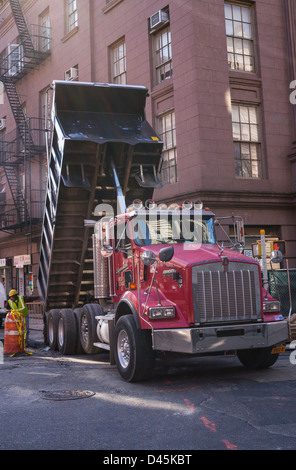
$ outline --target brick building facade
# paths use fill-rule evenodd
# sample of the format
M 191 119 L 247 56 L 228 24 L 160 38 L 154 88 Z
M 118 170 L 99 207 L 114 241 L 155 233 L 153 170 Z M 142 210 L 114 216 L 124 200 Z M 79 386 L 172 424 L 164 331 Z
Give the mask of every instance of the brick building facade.
M 242 215 L 246 226 L 247 249 L 258 236 L 261 228 L 268 234 L 286 240 L 290 267 L 296 267 L 296 98 L 296 8 L 294 0 L 263 0 L 249 1 L 219 0 L 143 0 L 139 3 L 132 0 L 39 0 L 4 1 L 0 1 L 0 36 L 1 80 L 4 86 L 0 108 L 0 259 L 0 274 L 8 289 L 15 285 L 24 292 L 38 294 L 35 287 L 38 267 L 40 231 L 42 224 L 42 207 L 46 177 L 45 128 L 48 90 L 52 81 L 68 79 L 89 82 L 110 82 L 146 86 L 150 93 L 147 103 L 147 117 L 164 141 L 162 176 L 165 186 L 155 192 L 155 199 L 168 201 L 201 200 L 219 216 Z M 21 5 L 21 17 L 16 14 Z

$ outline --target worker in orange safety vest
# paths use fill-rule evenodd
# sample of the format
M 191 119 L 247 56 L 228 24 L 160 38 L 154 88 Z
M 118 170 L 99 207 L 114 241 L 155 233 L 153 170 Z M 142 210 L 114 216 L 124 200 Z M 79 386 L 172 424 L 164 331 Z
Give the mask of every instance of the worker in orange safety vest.
M 26 304 L 22 295 L 18 295 L 18 292 L 14 289 L 9 292 L 9 297 L 8 304 L 11 310 L 13 310 L 18 312 L 23 316 L 25 320 L 26 332 L 26 346 L 28 346 L 29 336 L 29 313 L 28 308 Z

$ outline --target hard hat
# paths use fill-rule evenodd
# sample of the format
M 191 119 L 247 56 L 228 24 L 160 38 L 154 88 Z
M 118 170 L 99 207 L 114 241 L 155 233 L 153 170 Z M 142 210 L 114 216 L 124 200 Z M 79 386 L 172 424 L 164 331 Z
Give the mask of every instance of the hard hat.
M 17 291 L 13 289 L 13 291 L 12 289 L 9 293 L 9 297 L 11 297 L 15 295 L 18 295 Z

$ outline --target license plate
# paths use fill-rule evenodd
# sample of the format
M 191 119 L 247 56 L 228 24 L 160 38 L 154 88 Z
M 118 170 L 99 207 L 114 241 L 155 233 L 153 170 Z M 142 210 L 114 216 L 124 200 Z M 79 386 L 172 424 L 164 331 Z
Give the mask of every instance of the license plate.
M 271 354 L 280 354 L 285 352 L 286 348 L 286 346 L 284 345 L 279 345 L 281 346 L 277 346 L 272 349 Z

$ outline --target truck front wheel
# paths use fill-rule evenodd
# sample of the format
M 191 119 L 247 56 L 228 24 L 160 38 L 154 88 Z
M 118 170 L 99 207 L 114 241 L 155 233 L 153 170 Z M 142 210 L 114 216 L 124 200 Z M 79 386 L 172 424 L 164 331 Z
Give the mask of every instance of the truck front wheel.
M 115 358 L 117 367 L 122 378 L 129 382 L 134 382 L 147 379 L 152 375 L 154 364 L 154 353 L 152 349 L 151 336 L 150 331 L 142 330 L 137 329 L 134 319 L 132 315 L 126 315 L 119 318 L 115 328 L 115 339 L 114 343 L 115 351 Z
M 275 364 L 280 354 L 271 354 L 273 347 L 268 348 L 264 348 L 249 350 L 245 350 L 237 351 L 237 356 L 240 361 L 247 369 L 251 370 L 268 368 Z

